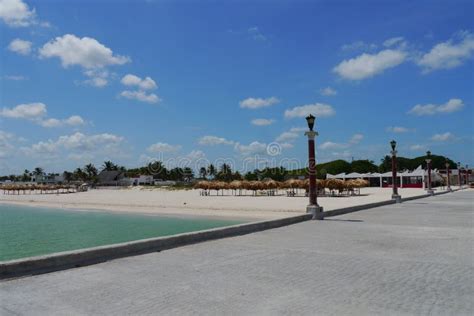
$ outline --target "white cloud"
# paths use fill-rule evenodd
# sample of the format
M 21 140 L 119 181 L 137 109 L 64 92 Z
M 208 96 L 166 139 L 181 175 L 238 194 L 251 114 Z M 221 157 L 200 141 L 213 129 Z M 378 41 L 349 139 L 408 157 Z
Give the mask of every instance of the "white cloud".
M 147 151 L 154 153 L 174 152 L 178 151 L 182 148 L 181 147 L 180 145 L 171 145 L 167 143 L 159 142 L 149 146 L 147 149 Z
M 343 78 L 350 80 L 360 80 L 369 78 L 381 73 L 390 68 L 397 66 L 405 61 L 407 55 L 405 52 L 398 50 L 386 49 L 374 54 L 369 54 L 365 53 L 357 57 L 347 60 L 343 60 L 340 64 L 333 68 L 333 71 Z
M 317 117 L 326 117 L 331 116 L 335 114 L 335 110 L 329 105 L 320 103 L 312 104 L 294 107 L 294 108 L 286 110 L 284 114 L 285 118 L 292 118 L 305 117 L 310 114 L 312 114 Z
M 320 94 L 326 96 L 333 96 L 337 95 L 337 91 L 334 89 L 330 87 L 325 87 L 327 88 L 320 89 Z
M 44 119 L 46 120 L 39 121 L 39 123 L 41 126 L 50 128 L 54 127 L 58 127 L 62 125 L 62 122 L 59 120 L 54 118 L 50 118 L 48 119 Z
M 247 29 L 247 33 L 249 34 L 252 39 L 259 41 L 266 41 L 267 39 L 267 38 L 260 30 L 257 26 L 255 26 Z
M 63 126 L 64 125 L 77 126 L 85 124 L 84 120 L 80 116 L 76 115 L 71 116 L 67 119 L 61 120 L 54 118 L 46 118 L 47 113 L 47 109 L 45 103 L 31 103 L 27 104 L 21 104 L 16 106 L 12 108 L 3 108 L 0 112 L 0 116 L 17 119 L 24 119 L 32 121 L 44 127 L 49 127 L 47 128 Z
M 275 97 L 263 98 L 253 98 L 251 97 L 244 100 L 240 101 L 240 107 L 243 108 L 255 109 L 264 107 L 268 107 L 278 103 L 281 101 Z
M 72 126 L 77 126 L 85 124 L 84 120 L 80 116 L 76 115 L 74 115 L 65 120 L 65 123 Z
M 349 140 L 347 143 L 337 143 L 329 141 L 322 143 L 319 147 L 320 149 L 325 150 L 335 150 L 346 149 L 350 147 L 358 144 L 363 140 L 364 136 L 365 135 L 359 134 L 354 134 Z
M 211 136 L 207 135 L 209 136 L 204 136 L 199 139 L 198 142 L 201 145 L 209 146 L 222 145 L 230 145 L 234 144 L 234 141 L 228 140 L 224 138 L 215 136 Z
M 347 148 L 348 146 L 347 144 L 337 143 L 329 141 L 322 143 L 319 147 L 324 150 L 329 150 L 340 149 Z
M 450 113 L 455 112 L 461 110 L 464 106 L 463 100 L 454 98 L 443 104 L 439 105 L 431 104 L 421 105 L 419 104 L 414 106 L 408 113 L 419 116 L 430 115 L 441 113 Z
M 465 32 L 460 32 L 453 38 L 445 42 L 440 43 L 434 46 L 431 51 L 423 55 L 418 61 L 418 65 L 422 67 L 424 74 L 435 70 L 444 69 L 449 69 L 457 67 L 463 64 L 468 59 L 472 57 L 474 53 L 474 35 L 467 31 Z
M 84 68 L 89 69 L 101 68 L 112 65 L 123 65 L 131 60 L 127 57 L 114 54 L 111 49 L 105 46 L 93 38 L 87 37 L 80 38 L 72 34 L 67 34 L 60 37 L 57 37 L 45 44 L 39 50 L 39 54 L 40 58 L 50 58 L 57 57 L 61 60 L 62 66 L 66 68 L 70 66 L 78 65 Z
M 439 142 L 444 142 L 455 139 L 454 138 L 454 135 L 452 133 L 448 132 L 441 134 L 436 134 L 432 136 L 431 140 Z
M 413 151 L 418 151 L 425 150 L 426 148 L 426 146 L 424 145 L 416 144 L 411 146 L 410 145 L 410 150 Z
M 234 147 L 235 151 L 236 151 L 243 155 L 267 154 L 267 146 L 265 143 L 261 143 L 257 141 L 255 141 L 247 145 L 243 145 L 239 143 L 236 143 Z
M 147 90 L 156 89 L 157 87 L 156 83 L 152 78 L 148 77 L 146 77 L 143 79 L 135 75 L 131 74 L 127 74 L 121 79 L 121 83 L 124 85 L 129 86 L 135 86 L 141 89 L 142 90 Z
M 280 143 L 281 148 L 284 149 L 290 149 L 294 147 L 295 146 L 291 143 L 286 142 L 284 143 Z
M 16 39 L 12 40 L 8 46 L 8 49 L 13 52 L 17 53 L 21 55 L 28 55 L 31 53 L 32 47 L 32 42 L 20 39 Z
M 24 76 L 18 75 L 7 75 L 3 77 L 6 78 L 4 79 L 15 81 L 19 81 L 26 80 L 29 78 Z
M 0 19 L 10 27 L 25 27 L 36 23 L 36 14 L 34 9 L 30 9 L 27 4 L 20 0 L 0 0 Z
M 109 73 L 107 70 L 101 69 L 89 69 L 84 71 L 84 75 L 85 75 L 90 78 L 86 80 L 85 79 L 84 83 L 95 87 L 101 88 L 107 85 L 108 83 Z
M 357 144 L 361 142 L 363 140 L 364 136 L 361 134 L 354 134 L 349 141 L 350 144 Z
M 14 147 L 12 143 L 15 139 L 15 136 L 11 133 L 0 130 L 0 159 L 3 159 L 9 157 L 12 153 L 14 149 Z
M 391 127 L 387 127 L 386 130 L 387 132 L 398 133 L 406 133 L 412 131 L 412 129 L 400 126 L 389 126 Z
M 254 125 L 259 126 L 267 126 L 272 124 L 276 121 L 272 119 L 265 119 L 261 118 L 259 119 L 254 119 L 250 122 Z
M 286 142 L 295 140 L 297 138 L 302 136 L 297 133 L 298 132 L 286 131 L 288 132 L 284 132 L 278 136 L 275 140 L 277 142 Z
M 91 135 L 87 135 L 77 132 L 71 135 L 60 136 L 56 141 L 51 140 L 38 142 L 30 147 L 23 147 L 22 149 L 26 154 L 41 155 L 51 155 L 59 153 L 62 150 L 70 150 L 78 152 L 79 154 L 90 153 L 100 153 L 109 152 L 118 148 L 118 146 L 122 144 L 124 138 L 116 135 L 106 133 Z
M 13 108 L 3 108 L 0 112 L 0 116 L 9 118 L 26 119 L 32 120 L 39 119 L 45 116 L 47 112 L 45 104 L 41 103 L 30 103 L 26 104 L 20 104 Z
M 363 51 L 373 50 L 377 48 L 377 45 L 372 43 L 366 43 L 362 41 L 357 41 L 350 44 L 346 44 L 341 47 L 341 50 L 346 51 L 358 51 L 365 50 Z
M 382 44 L 386 47 L 391 47 L 395 45 L 404 43 L 404 37 L 394 37 L 392 38 L 388 39 Z
M 120 93 L 120 96 L 129 99 L 133 99 L 139 101 L 153 104 L 156 103 L 160 102 L 161 100 L 156 94 L 152 93 L 147 94 L 145 91 L 135 91 L 125 90 Z

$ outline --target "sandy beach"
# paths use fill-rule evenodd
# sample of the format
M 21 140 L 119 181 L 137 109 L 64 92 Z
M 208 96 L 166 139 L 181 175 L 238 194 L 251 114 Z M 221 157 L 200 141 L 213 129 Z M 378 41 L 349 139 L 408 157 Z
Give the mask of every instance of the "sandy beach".
M 275 196 L 251 196 L 252 192 L 246 192 L 247 196 L 233 196 L 230 191 L 218 196 L 213 191 L 211 196 L 201 196 L 199 190 L 179 190 L 175 191 L 163 189 L 134 187 L 121 189 L 96 189 L 84 192 L 69 194 L 0 195 L 0 203 L 18 204 L 39 207 L 50 207 L 77 210 L 99 210 L 148 214 L 180 216 L 205 216 L 234 218 L 252 220 L 273 219 L 303 214 L 309 199 L 303 196 L 299 197 Z M 360 196 L 319 197 L 318 202 L 326 211 L 346 207 L 387 200 L 391 198 L 391 189 L 383 188 L 362 188 Z M 403 198 L 426 194 L 423 189 L 408 189 L 398 189 Z M 281 190 L 280 195 L 285 193 Z

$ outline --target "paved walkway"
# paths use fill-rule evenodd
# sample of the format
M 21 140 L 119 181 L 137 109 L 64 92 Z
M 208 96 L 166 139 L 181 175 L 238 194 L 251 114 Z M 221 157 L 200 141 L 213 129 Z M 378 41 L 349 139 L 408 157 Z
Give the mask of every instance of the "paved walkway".
M 474 314 L 474 243 L 473 214 L 474 191 L 470 190 L 349 214 L 320 222 L 313 221 L 244 236 L 203 243 L 152 254 L 121 259 L 97 265 L 4 282 L 0 282 L 0 315 L 73 315 L 96 314 L 106 315 L 143 314 L 259 315 L 290 314 L 358 315 L 363 314 L 470 315 Z

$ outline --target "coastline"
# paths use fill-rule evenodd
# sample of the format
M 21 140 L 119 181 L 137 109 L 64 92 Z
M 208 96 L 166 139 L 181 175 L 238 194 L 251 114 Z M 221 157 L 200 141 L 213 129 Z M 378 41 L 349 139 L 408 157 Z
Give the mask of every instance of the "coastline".
M 221 195 L 201 196 L 198 190 L 182 190 L 172 191 L 164 189 L 134 188 L 125 189 L 103 189 L 77 193 L 62 194 L 24 195 L 6 195 L 0 194 L 0 204 L 20 205 L 32 207 L 55 208 L 74 211 L 102 211 L 149 215 L 157 215 L 177 217 L 206 217 L 245 220 L 258 220 L 275 219 L 305 214 L 307 202 L 307 198 L 303 196 L 298 197 L 276 196 L 251 196 L 249 191 L 247 196 L 234 196 L 230 194 L 222 196 Z M 318 197 L 319 204 L 324 207 L 325 211 L 347 207 L 379 202 L 390 199 L 391 190 L 384 188 L 362 188 L 360 196 L 340 197 Z M 403 198 L 427 194 L 423 189 L 399 189 Z

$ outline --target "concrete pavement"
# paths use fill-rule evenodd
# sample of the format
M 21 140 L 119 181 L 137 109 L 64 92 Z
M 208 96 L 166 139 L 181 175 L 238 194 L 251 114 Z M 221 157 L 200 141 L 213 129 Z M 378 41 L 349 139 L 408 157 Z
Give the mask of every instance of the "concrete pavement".
M 209 315 L 234 314 L 257 315 L 268 314 L 317 314 L 332 315 L 381 314 L 472 315 L 474 311 L 474 267 L 473 190 L 465 191 L 357 212 L 321 221 L 311 221 L 248 235 L 187 246 L 162 252 L 121 259 L 86 267 L 2 282 L 0 284 L 0 315 L 66 315 L 194 314 Z

